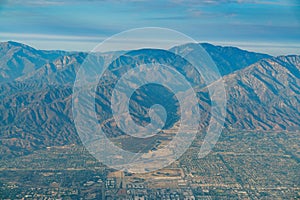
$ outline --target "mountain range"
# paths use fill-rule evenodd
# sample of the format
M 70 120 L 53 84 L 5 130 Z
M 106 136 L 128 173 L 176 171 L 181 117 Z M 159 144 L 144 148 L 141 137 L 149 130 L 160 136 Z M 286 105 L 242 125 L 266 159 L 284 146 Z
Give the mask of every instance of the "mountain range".
M 48 146 L 56 146 L 70 144 L 81 144 L 75 128 L 72 113 L 72 88 L 76 77 L 76 73 L 88 54 L 83 52 L 47 51 L 35 49 L 26 45 L 15 42 L 2 42 L 0 46 L 0 157 L 10 157 L 23 155 Z M 226 131 L 235 130 L 250 130 L 273 131 L 300 130 L 300 55 L 292 55 L 275 57 L 265 54 L 246 51 L 235 47 L 225 47 L 204 43 L 201 45 L 211 57 L 216 64 L 224 80 L 227 98 L 227 114 L 224 127 Z M 179 119 L 175 98 L 161 87 L 154 85 L 148 88 L 141 88 L 132 98 L 130 110 L 134 121 L 143 125 L 149 123 L 149 117 L 146 110 L 156 102 L 163 104 L 167 109 L 168 116 L 166 128 L 171 128 Z M 124 73 L 120 67 L 124 65 L 130 68 L 138 64 L 154 61 L 173 65 L 174 54 L 159 50 L 142 49 L 127 54 L 127 57 L 121 57 L 112 64 L 116 78 Z M 96 98 L 96 108 L 99 120 L 106 122 L 102 125 L 110 137 L 117 137 L 123 134 L 111 119 L 110 98 L 114 83 L 99 86 Z M 176 67 L 186 78 L 192 81 L 194 85 L 201 84 L 196 74 L 190 72 L 189 64 L 185 61 L 180 61 Z M 201 111 L 205 115 L 209 109 L 209 96 L 206 87 L 197 88 Z M 191 44 L 175 47 L 179 49 L 188 47 L 193 48 Z M 145 94 L 153 94 L 152 98 L 145 98 Z M 137 63 L 132 62 L 131 57 L 134 57 Z

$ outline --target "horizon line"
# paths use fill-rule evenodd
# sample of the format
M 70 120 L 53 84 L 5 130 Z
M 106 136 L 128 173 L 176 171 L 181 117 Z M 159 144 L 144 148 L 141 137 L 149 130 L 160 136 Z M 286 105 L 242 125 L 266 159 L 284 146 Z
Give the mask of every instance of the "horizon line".
M 217 41 L 204 41 L 198 42 L 197 40 L 197 44 L 209 44 L 215 46 L 237 48 L 241 50 L 251 52 L 258 53 L 267 54 L 271 56 L 281 56 L 296 55 L 300 55 L 300 44 L 298 45 L 289 45 L 282 43 L 250 43 L 235 41 L 237 42 Z M 89 42 L 91 43 L 89 44 L 94 44 L 94 46 L 88 50 L 82 49 L 72 49 L 66 48 L 68 49 L 58 48 L 44 48 L 36 47 L 40 45 L 36 45 L 32 44 L 25 42 L 21 40 L 0 40 L 0 43 L 12 42 L 28 46 L 37 50 L 46 51 L 61 51 L 70 52 L 87 53 L 91 52 L 93 48 L 103 41 L 96 43 Z M 252 49 L 258 48 L 260 47 L 261 48 L 265 47 L 270 48 L 278 48 L 282 49 L 283 48 L 295 49 L 299 52 L 292 53 L 280 54 L 274 55 L 270 53 L 266 52 L 258 51 Z M 127 49 L 122 49 L 110 50 L 103 52 L 99 52 L 102 53 L 107 53 L 117 51 L 122 51 L 135 50 L 134 49 Z M 172 46 L 166 49 L 168 49 L 182 45 L 189 44 L 188 41 L 187 43 L 183 43 L 179 45 Z M 78 43 L 85 44 L 88 42 L 81 41 Z M 152 48 L 150 47 L 144 47 L 147 48 Z M 31 41 L 35 41 L 33 40 L 28 40 Z M 143 49 L 145 48 L 141 48 L 139 49 Z

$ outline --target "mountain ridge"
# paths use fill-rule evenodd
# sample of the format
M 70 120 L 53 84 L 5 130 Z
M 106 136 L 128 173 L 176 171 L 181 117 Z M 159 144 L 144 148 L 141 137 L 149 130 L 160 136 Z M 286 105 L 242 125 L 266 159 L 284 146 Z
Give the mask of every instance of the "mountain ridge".
M 0 79 L 0 156 L 16 156 L 29 153 L 35 150 L 54 145 L 79 144 L 80 140 L 76 133 L 71 108 L 72 88 L 76 73 L 85 58 L 86 54 L 81 52 L 62 54 L 55 52 L 48 60 L 39 52 L 27 52 L 29 49 L 25 50 L 31 58 L 12 66 L 18 66 L 22 69 L 19 73 L 7 80 Z M 225 125 L 225 130 L 266 130 L 279 131 L 300 129 L 300 60 L 299 56 L 284 56 L 274 57 L 264 54 L 257 54 L 229 47 L 224 50 L 220 47 L 214 48 L 206 43 L 207 48 L 211 51 L 217 65 L 222 67 L 222 73 L 228 98 L 227 107 L 227 113 Z M 147 105 L 156 99 L 149 99 L 148 103 L 144 104 L 138 99 L 147 93 L 140 91 L 133 101 L 134 106 L 131 110 L 135 119 L 147 124 Z M 96 109 L 100 111 L 109 107 L 109 93 L 112 89 L 103 87 L 101 90 L 103 95 L 97 95 Z M 202 115 L 209 111 L 209 95 L 205 88 L 197 88 Z M 160 54 L 160 58 L 152 54 L 146 59 L 138 49 L 134 56 L 140 59 L 137 63 L 142 63 L 146 60 L 159 59 L 169 63 L 171 54 Z M 29 73 L 23 74 L 25 64 L 32 58 L 37 60 L 41 59 L 41 65 L 30 65 Z M 112 137 L 117 137 L 116 130 L 110 123 L 105 125 Z M 178 118 L 175 108 L 171 108 L 172 116 L 171 126 Z M 14 60 L 19 54 L 10 54 L 5 56 L 6 64 L 10 59 Z M 197 77 L 192 73 L 188 73 L 189 79 L 197 81 Z M 122 62 L 115 62 L 117 69 Z M 184 50 L 184 46 L 178 47 L 178 50 Z M 12 52 L 16 52 L 16 47 L 12 47 Z M 154 93 L 157 88 L 153 88 L 150 93 Z M 133 66 L 130 60 L 127 67 Z M 0 73 L 4 66 L 0 65 Z M 160 97 L 164 98 L 163 92 Z M 232 60 L 228 61 L 231 55 Z

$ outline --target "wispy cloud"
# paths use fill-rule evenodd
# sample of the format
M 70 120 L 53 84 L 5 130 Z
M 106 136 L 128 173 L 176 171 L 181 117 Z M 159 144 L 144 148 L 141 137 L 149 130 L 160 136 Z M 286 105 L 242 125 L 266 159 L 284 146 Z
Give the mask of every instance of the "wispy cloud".
M 57 6 L 68 5 L 81 4 L 83 3 L 87 4 L 100 3 L 118 3 L 141 2 L 145 2 L 149 0 L 88 0 L 84 1 L 80 0 L 7 0 L 7 2 L 5 3 L 12 5 L 18 5 L 37 6 Z
M 295 2 L 287 0 L 204 0 L 200 1 L 196 0 L 170 0 L 174 3 L 184 4 L 193 5 L 211 5 L 230 4 L 254 4 L 269 5 L 273 4 L 274 5 L 287 5 L 289 6 L 296 5 L 296 0 Z
M 163 20 L 167 21 L 174 20 L 185 20 L 191 18 L 187 16 L 169 16 L 163 17 L 163 16 L 161 17 L 152 17 L 144 18 L 142 19 L 149 20 Z
M 44 34 L 35 34 L 17 33 L 13 33 L 3 32 L 5 33 L 1 33 L 1 38 L 14 38 L 18 40 L 30 39 L 31 40 L 46 40 L 65 41 L 101 41 L 107 38 L 107 37 L 86 36 L 82 36 L 66 35 Z
M 11 5 L 18 5 L 35 6 L 51 6 L 64 5 L 65 3 L 65 1 L 57 0 L 38 0 L 40 1 L 32 0 L 8 0 L 6 3 L 6 4 Z
M 133 28 L 149 26 L 156 26 L 174 29 L 189 35 L 195 39 L 206 40 L 243 41 L 252 41 L 257 40 L 262 41 L 291 42 L 300 41 L 300 13 L 300 0 L 88 0 L 84 1 L 80 0 L 8 0 L 0 1 L 2 9 L 0 13 L 0 40 L 13 40 L 33 41 L 37 44 L 46 44 L 54 47 L 54 44 L 58 45 L 57 50 L 66 42 L 70 48 L 74 42 L 79 45 L 78 40 L 82 43 L 94 43 L 104 38 L 125 30 Z M 296 16 L 299 16 L 298 21 Z M 36 41 L 43 41 L 38 43 Z

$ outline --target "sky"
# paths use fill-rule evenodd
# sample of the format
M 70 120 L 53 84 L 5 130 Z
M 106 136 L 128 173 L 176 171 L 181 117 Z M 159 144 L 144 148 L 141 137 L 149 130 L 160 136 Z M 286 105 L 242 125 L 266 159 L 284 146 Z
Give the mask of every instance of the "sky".
M 113 35 L 129 29 L 145 27 L 160 27 L 172 29 L 183 33 L 200 42 L 208 42 L 219 45 L 236 46 L 244 49 L 277 55 L 288 54 L 300 54 L 300 0 L 294 0 L 89 0 L 85 1 L 75 0 L 0 0 L 0 41 L 12 40 L 27 44 L 39 49 L 56 49 L 76 51 L 89 51 L 102 41 Z

